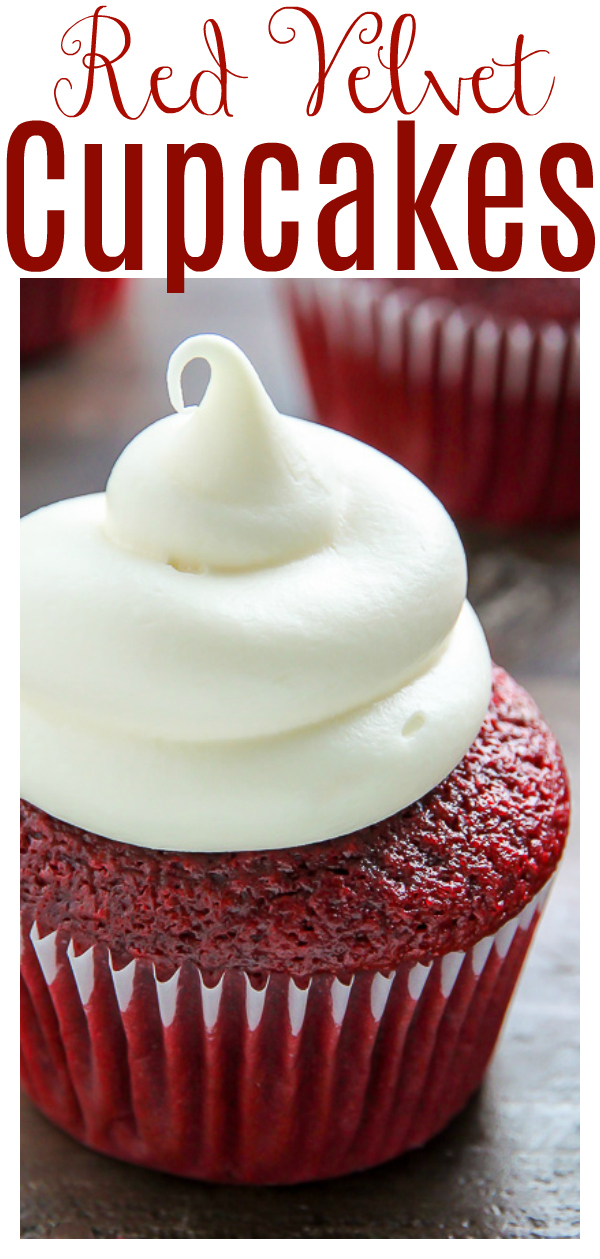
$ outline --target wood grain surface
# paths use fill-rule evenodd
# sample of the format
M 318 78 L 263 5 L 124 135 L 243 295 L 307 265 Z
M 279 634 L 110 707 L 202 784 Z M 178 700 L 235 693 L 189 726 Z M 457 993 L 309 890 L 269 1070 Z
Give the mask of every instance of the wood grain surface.
M 84 1149 L 45 1121 L 24 1098 L 22 1138 L 22 1238 L 255 1238 L 576 1239 L 579 1235 L 578 1196 L 578 546 L 573 534 L 490 534 L 471 528 L 463 534 L 469 562 L 471 595 L 488 635 L 493 656 L 531 691 L 561 741 L 573 788 L 573 822 L 569 845 L 483 1088 L 461 1117 L 427 1147 L 382 1167 L 341 1180 L 283 1189 L 232 1188 L 191 1182 L 124 1165 Z M 115 458 L 131 435 L 169 410 L 164 380 L 167 356 L 182 338 L 201 331 L 218 331 L 241 342 L 281 411 L 311 415 L 276 281 L 193 280 L 183 295 L 167 295 L 164 281 L 131 281 L 123 309 L 82 345 L 26 369 L 22 384 L 22 511 L 60 498 L 101 489 Z M 185 377 L 186 397 L 199 396 L 204 378 L 201 365 L 191 365 Z

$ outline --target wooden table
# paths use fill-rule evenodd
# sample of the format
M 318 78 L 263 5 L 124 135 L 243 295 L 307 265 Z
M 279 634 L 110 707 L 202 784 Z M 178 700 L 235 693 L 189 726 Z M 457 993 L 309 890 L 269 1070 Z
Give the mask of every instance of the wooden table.
M 127 1166 L 85 1150 L 49 1124 L 23 1099 L 23 1238 L 399 1238 L 572 1239 L 578 1237 L 578 557 L 575 535 L 493 535 L 469 528 L 464 534 L 470 568 L 470 594 L 486 629 L 494 657 L 533 693 L 562 743 L 572 783 L 575 806 L 570 844 L 485 1084 L 463 1115 L 424 1149 L 372 1171 L 337 1181 L 282 1189 L 231 1188 L 190 1182 Z M 79 348 L 26 370 L 23 380 L 23 511 L 64 496 L 101 489 L 115 458 L 130 435 L 169 410 L 164 381 L 167 356 L 181 339 L 199 331 L 218 331 L 238 340 L 254 362 L 280 410 L 310 416 L 310 407 L 274 281 L 190 281 L 184 295 L 168 295 L 163 281 L 132 282 L 124 310 Z M 199 396 L 204 377 L 198 364 L 186 371 L 186 397 Z

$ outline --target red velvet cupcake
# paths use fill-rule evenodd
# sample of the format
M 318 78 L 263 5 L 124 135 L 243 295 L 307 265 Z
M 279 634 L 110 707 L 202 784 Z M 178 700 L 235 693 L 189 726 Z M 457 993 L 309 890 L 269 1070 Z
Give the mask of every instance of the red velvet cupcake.
M 438 496 L 452 515 L 502 525 L 564 525 L 579 518 L 579 281 L 568 279 L 444 279 L 299 281 L 287 287 L 304 366 L 320 420 L 379 448 L 418 475 Z
M 20 344 L 22 361 L 29 360 L 66 346 L 79 339 L 109 315 L 118 300 L 125 281 L 119 278 L 81 278 L 43 277 L 20 279 Z
M 464 599 L 464 556 L 444 510 L 415 479 L 376 453 L 325 429 L 277 415 L 240 354 L 217 338 L 198 338 L 175 354 L 169 388 L 178 413 L 141 433 L 119 459 L 105 494 L 55 505 L 27 518 L 23 527 L 22 1051 L 24 1088 L 48 1118 L 94 1149 L 157 1169 L 221 1182 L 288 1183 L 358 1171 L 422 1144 L 445 1125 L 479 1086 L 569 829 L 568 786 L 559 748 L 529 696 L 499 668 L 492 672 L 480 626 Z M 178 376 L 192 354 L 211 361 L 211 383 L 200 408 L 184 410 Z

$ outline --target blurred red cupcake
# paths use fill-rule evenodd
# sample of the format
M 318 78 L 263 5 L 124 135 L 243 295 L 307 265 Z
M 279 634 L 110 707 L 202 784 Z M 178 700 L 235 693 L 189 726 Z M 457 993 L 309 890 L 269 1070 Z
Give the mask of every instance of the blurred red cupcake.
M 443 279 L 407 280 L 354 279 L 292 282 L 287 289 L 302 357 L 319 419 L 381 449 L 423 479 L 454 516 L 502 525 L 564 525 L 579 518 L 579 281 L 568 279 Z
M 21 360 L 26 361 L 67 345 L 83 336 L 105 318 L 117 303 L 125 281 L 121 278 L 81 278 L 41 277 L 37 278 L 22 278 L 20 282 L 20 332 Z

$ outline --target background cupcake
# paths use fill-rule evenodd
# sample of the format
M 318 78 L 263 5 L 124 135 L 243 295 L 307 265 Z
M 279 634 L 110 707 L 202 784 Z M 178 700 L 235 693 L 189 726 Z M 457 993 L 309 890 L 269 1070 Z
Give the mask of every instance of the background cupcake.
M 563 525 L 577 519 L 579 511 L 579 284 L 577 280 L 490 279 L 374 280 L 294 281 L 287 289 L 298 342 L 319 419 L 380 448 L 424 480 L 454 516 L 502 525 Z
M 170 392 L 177 414 L 146 429 L 120 457 L 104 494 L 58 504 L 32 515 L 23 525 L 23 1043 L 25 1087 L 44 1112 L 93 1148 L 159 1169 L 216 1180 L 283 1183 L 355 1171 L 425 1142 L 459 1110 L 480 1082 L 567 832 L 568 790 L 559 749 L 529 697 L 499 670 L 490 703 L 490 661 L 478 621 L 466 603 L 464 558 L 458 537 L 438 503 L 404 470 L 324 429 L 278 416 L 239 351 L 206 336 L 179 348 L 170 368 Z M 212 363 L 211 381 L 201 408 L 184 410 L 179 376 L 191 356 L 201 354 Z
M 67 346 L 81 338 L 111 313 L 123 291 L 125 280 L 117 278 L 91 278 L 38 277 L 20 279 L 20 338 L 21 360 L 28 362 L 40 356 Z

